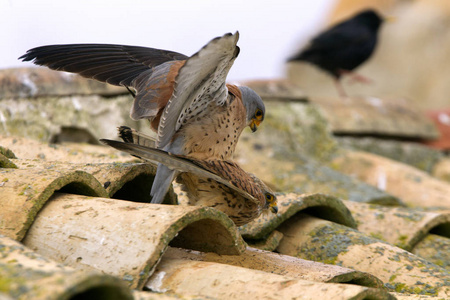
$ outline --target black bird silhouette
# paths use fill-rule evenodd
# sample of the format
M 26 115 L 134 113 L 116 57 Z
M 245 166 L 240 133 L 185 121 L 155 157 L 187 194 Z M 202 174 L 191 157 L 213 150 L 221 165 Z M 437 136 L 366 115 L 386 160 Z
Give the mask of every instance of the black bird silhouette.
M 339 81 L 342 75 L 348 74 L 368 59 L 372 54 L 376 46 L 377 42 L 378 31 L 384 19 L 379 16 L 374 10 L 364 10 L 351 18 L 340 23 L 323 32 L 311 40 L 309 45 L 298 54 L 288 60 L 289 62 L 296 61 L 305 61 L 313 64 L 327 72 L 333 76 L 339 93 L 342 97 L 346 95 Z M 369 81 L 360 75 L 354 75 L 355 79 L 361 81 Z

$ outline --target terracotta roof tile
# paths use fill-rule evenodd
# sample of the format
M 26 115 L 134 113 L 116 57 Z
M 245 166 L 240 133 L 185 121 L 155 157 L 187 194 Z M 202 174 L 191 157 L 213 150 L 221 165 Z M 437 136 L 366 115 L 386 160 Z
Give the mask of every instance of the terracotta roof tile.
M 59 273 L 59 286 L 43 285 L 39 277 L 24 283 L 0 266 L 0 282 L 14 282 L 3 293 L 10 297 L 35 295 L 27 287 L 37 284 L 56 291 L 76 292 L 78 288 L 65 284 L 72 281 L 72 274 L 80 274 L 94 287 L 104 278 L 116 296 L 130 297 L 130 290 L 123 288 L 123 284 L 139 289 L 132 292 L 135 299 L 217 299 L 270 297 L 281 298 L 297 296 L 318 299 L 349 299 L 369 297 L 380 299 L 403 298 L 410 293 L 435 295 L 444 298 L 450 296 L 448 264 L 442 262 L 448 259 L 448 211 L 376 206 L 364 203 L 375 203 L 388 205 L 445 206 L 447 184 L 425 173 L 391 160 L 342 150 L 332 135 L 333 126 L 346 127 L 344 120 L 376 133 L 420 137 L 434 135 L 433 131 L 414 111 L 383 100 L 351 100 L 348 104 L 308 103 L 299 89 L 286 82 L 258 82 L 264 98 L 268 99 L 266 119 L 256 134 L 244 134 L 238 144 L 237 159 L 244 169 L 255 173 L 278 191 L 279 211 L 278 215 L 265 215 L 243 227 L 237 229 L 228 217 L 214 209 L 186 206 L 180 191 L 176 188 L 181 205 L 156 205 L 147 203 L 155 169 L 151 164 L 136 163 L 136 159 L 102 146 L 71 143 L 51 145 L 16 136 L 0 136 L 0 202 L 0 232 L 23 242 L 10 241 L 16 249 L 27 249 L 25 261 L 30 257 L 66 264 Z M 116 126 L 127 118 L 129 98 L 103 98 L 95 88 L 92 95 L 76 98 L 81 103 L 116 103 L 106 111 L 115 116 L 98 120 L 103 126 L 91 131 L 89 120 L 95 115 L 90 115 L 79 125 L 90 132 L 92 139 L 114 137 Z M 8 119 L 1 129 L 10 129 L 23 136 L 48 132 L 46 126 L 57 126 L 51 130 L 63 132 L 68 124 L 67 134 L 74 134 L 73 127 L 62 118 L 54 122 L 48 120 L 48 116 L 38 116 L 39 121 L 25 128 L 14 128 Z M 52 101 L 47 98 L 22 98 L 17 104 L 25 107 L 33 101 L 43 111 L 52 105 L 73 105 L 70 92 L 56 92 Z M 386 168 L 385 174 L 389 175 L 389 194 L 378 189 L 383 181 L 371 181 L 369 174 L 378 168 Z M 17 274 L 35 274 L 15 260 L 0 259 L 0 264 L 14 267 Z M 340 119 L 357 114 L 370 117 L 361 123 Z M 340 110 L 334 120 L 324 118 L 327 111 Z M 0 114 L 15 102 L 4 98 Z M 175 204 L 178 198 L 172 191 L 166 200 Z M 269 252 L 247 247 L 243 238 L 248 244 L 280 253 Z M 341 172 L 359 174 L 365 183 Z M 403 117 L 396 123 L 390 118 L 401 113 Z M 32 135 L 36 139 L 48 141 L 47 136 Z M 421 193 L 427 193 L 426 203 L 420 199 Z M 69 114 L 79 116 L 73 109 Z M 99 275 L 98 270 L 110 275 Z
M 429 111 L 427 114 L 429 118 L 433 121 L 440 134 L 439 137 L 434 140 L 427 141 L 423 142 L 428 146 L 442 150 L 450 150 L 450 109 L 445 109 L 437 111 Z

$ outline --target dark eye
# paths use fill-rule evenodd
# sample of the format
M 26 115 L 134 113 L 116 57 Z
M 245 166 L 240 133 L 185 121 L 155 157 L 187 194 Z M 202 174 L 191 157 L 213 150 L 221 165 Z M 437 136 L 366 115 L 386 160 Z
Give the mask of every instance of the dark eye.
M 273 199 L 273 196 L 270 194 L 266 194 L 266 198 L 269 202 L 270 201 Z
M 255 113 L 255 116 L 259 118 L 262 117 L 263 113 L 262 110 L 258 109 L 257 109 Z

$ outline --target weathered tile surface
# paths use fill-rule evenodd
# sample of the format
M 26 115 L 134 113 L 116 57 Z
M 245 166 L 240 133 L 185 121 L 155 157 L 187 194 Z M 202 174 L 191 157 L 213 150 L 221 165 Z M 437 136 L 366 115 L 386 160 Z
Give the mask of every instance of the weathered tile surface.
M 123 282 L 118 278 L 95 271 L 83 272 L 58 263 L 45 256 L 40 255 L 16 241 L 4 236 L 0 235 L 0 278 L 1 286 L 0 299 L 34 299 L 39 300 L 74 299 L 86 297 L 99 297 L 96 299 L 110 299 L 114 300 L 125 299 L 129 300 L 133 299 L 132 294 Z M 4 295 L 9 298 L 3 298 Z
M 41 254 L 76 268 L 87 269 L 96 269 L 123 279 L 133 288 L 141 288 L 161 257 L 169 243 L 191 249 L 216 252 L 220 254 L 238 254 L 245 250 L 244 243 L 231 220 L 224 214 L 212 208 L 188 207 L 169 205 L 156 205 L 96 197 L 90 197 L 68 194 L 55 194 L 37 216 L 24 239 L 23 243 Z
M 226 216 L 210 208 L 148 204 L 148 195 L 155 169 L 153 165 L 142 164 L 134 158 L 106 147 L 79 143 L 47 144 L 16 136 L 0 136 L 0 151 L 0 192 L 2 204 L 14 213 L 0 213 L 0 224 L 18 239 L 27 233 L 23 242 L 34 250 L 31 255 L 41 255 L 79 268 L 99 270 L 116 276 L 131 287 L 147 286 L 153 291 L 134 291 L 134 299 L 206 299 L 253 298 L 258 295 L 280 299 L 295 296 L 313 299 L 362 299 L 366 297 L 389 299 L 394 296 L 383 288 L 404 293 L 394 295 L 402 299 L 413 292 L 412 300 L 425 295 L 448 297 L 449 277 L 446 263 L 449 231 L 446 211 L 421 212 L 416 209 L 382 207 L 359 203 L 374 203 L 400 206 L 411 201 L 402 184 L 409 184 L 411 197 L 427 191 L 427 204 L 444 203 L 448 197 L 445 192 L 437 193 L 443 182 L 409 167 L 413 175 L 385 181 L 397 189 L 383 191 L 383 178 L 365 183 L 330 167 L 348 154 L 334 138 L 333 133 L 350 134 L 356 139 L 361 134 L 412 139 L 435 136 L 435 130 L 423 116 L 396 100 L 365 97 L 344 99 L 313 99 L 287 81 L 270 80 L 250 83 L 266 100 L 267 116 L 256 134 L 245 131 L 238 145 L 236 158 L 245 170 L 255 173 L 277 191 L 280 203 L 278 215 L 268 214 L 237 230 Z M 32 83 L 43 87 L 34 90 L 17 79 L 10 89 L 3 89 L 0 112 L 8 118 L 1 127 L 5 134 L 15 133 L 43 140 L 63 141 L 67 138 L 92 143 L 99 137 L 112 138 L 116 136 L 116 126 L 129 124 L 130 95 L 102 97 L 113 91 L 103 85 L 93 86 L 74 76 L 70 82 L 57 84 L 60 90 L 51 91 L 49 83 L 64 79 L 65 74 L 53 72 L 49 76 L 32 73 Z M 446 175 L 445 161 L 439 153 L 431 158 L 425 153 L 417 166 L 444 179 Z M 369 171 L 371 164 L 354 164 L 359 160 L 352 158 L 341 163 L 342 170 Z M 406 170 L 403 164 L 381 159 L 372 164 L 396 170 Z M 251 245 L 288 255 L 246 248 L 241 236 Z M 404 247 L 429 261 L 392 245 Z M 141 129 L 148 125 L 139 123 L 131 126 Z M 185 196 L 179 192 L 181 205 Z M 19 93 L 18 97 L 10 97 L 10 93 Z M 0 85 L 5 82 L 0 75 Z
M 424 172 L 409 166 L 372 154 L 355 151 L 349 151 L 333 160 L 332 164 L 333 168 L 348 175 L 356 177 L 363 181 L 400 198 L 409 206 L 414 207 L 422 207 L 429 208 L 433 207 L 450 208 L 450 184 L 435 178 Z

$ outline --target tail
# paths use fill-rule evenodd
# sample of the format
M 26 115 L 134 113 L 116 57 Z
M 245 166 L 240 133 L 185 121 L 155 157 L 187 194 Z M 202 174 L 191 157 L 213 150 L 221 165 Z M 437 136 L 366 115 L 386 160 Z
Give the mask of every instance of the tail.
M 150 194 L 152 197 L 151 203 L 160 204 L 163 202 L 164 198 L 170 187 L 176 175 L 176 170 L 169 169 L 168 167 L 160 163 L 158 165 L 156 174 L 153 182 L 152 187 Z
M 173 180 L 176 172 L 163 165 L 159 162 L 157 169 L 150 194 L 152 198 L 151 203 L 159 204 L 163 202 L 165 196 L 168 191 Z M 155 148 L 155 139 L 149 136 L 139 132 L 129 127 L 125 126 L 119 126 L 118 129 L 118 134 L 121 139 L 126 143 L 144 146 L 144 147 Z

